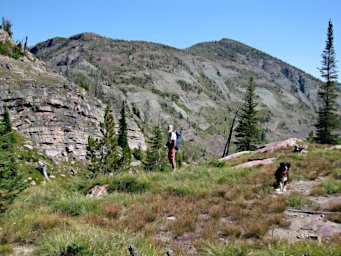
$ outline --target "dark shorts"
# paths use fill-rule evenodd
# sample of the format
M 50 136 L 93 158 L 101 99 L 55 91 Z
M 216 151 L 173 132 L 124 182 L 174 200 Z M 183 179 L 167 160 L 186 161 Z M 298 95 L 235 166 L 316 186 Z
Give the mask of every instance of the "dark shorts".
M 168 153 L 168 159 L 171 160 L 175 159 L 176 150 L 169 150 Z

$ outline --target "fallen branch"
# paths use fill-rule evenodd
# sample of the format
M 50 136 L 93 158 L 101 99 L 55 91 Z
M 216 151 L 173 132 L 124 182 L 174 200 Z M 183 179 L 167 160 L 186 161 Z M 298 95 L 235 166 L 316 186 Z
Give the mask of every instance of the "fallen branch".
M 310 214 L 341 214 L 341 212 L 337 212 L 321 211 L 307 210 L 303 209 L 289 208 L 286 210 L 293 212 L 303 213 Z
M 272 157 L 268 157 L 266 158 L 254 158 L 248 159 L 248 162 L 253 161 L 258 161 L 265 160 L 270 158 Z

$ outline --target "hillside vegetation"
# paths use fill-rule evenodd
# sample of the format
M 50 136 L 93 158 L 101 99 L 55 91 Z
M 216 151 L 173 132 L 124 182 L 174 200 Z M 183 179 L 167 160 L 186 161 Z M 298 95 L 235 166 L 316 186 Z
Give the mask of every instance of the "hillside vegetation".
M 57 171 L 57 179 L 42 185 L 32 187 L 23 192 L 1 219 L 0 226 L 0 252 L 20 251 L 23 247 L 34 255 L 129 255 L 128 245 L 134 245 L 141 255 L 164 255 L 168 249 L 172 249 L 175 255 L 302 255 L 306 253 L 313 255 L 341 255 L 340 233 L 326 237 L 319 237 L 320 242 L 302 239 L 289 243 L 273 235 L 275 229 L 283 229 L 292 232 L 290 219 L 286 217 L 286 207 L 295 207 L 314 210 L 319 209 L 331 211 L 340 211 L 341 203 L 326 208 L 317 202 L 310 200 L 309 194 L 298 193 L 293 187 L 285 194 L 275 194 L 272 186 L 274 181 L 274 172 L 279 162 L 288 161 L 292 165 L 291 182 L 315 182 L 310 195 L 332 196 L 341 194 L 340 166 L 341 156 L 340 149 L 316 145 L 309 145 L 309 152 L 305 154 L 292 153 L 290 148 L 271 153 L 261 154 L 252 157 L 262 158 L 276 155 L 277 161 L 270 165 L 236 170 L 232 167 L 246 161 L 251 156 L 245 155 L 225 163 L 212 162 L 186 166 L 174 174 L 162 172 L 125 173 L 113 176 L 101 176 L 89 180 L 85 174 L 61 179 Z M 93 187 L 105 185 L 108 194 L 98 198 L 86 196 Z M 325 215 L 325 221 L 338 225 L 341 221 L 341 214 Z M 25 152 L 18 148 L 19 155 Z
M 122 99 L 127 100 L 132 118 L 146 135 L 149 135 L 154 124 L 159 123 L 165 128 L 170 122 L 183 131 L 186 142 L 191 144 L 191 148 L 198 148 L 192 158 L 208 158 L 209 154 L 221 154 L 233 115 L 243 96 L 250 77 L 254 77 L 260 119 L 262 124 L 261 139 L 272 141 L 287 138 L 291 136 L 307 137 L 314 123 L 317 106 L 317 93 L 320 81 L 289 65 L 262 52 L 238 42 L 228 39 L 212 42 L 198 44 L 186 49 L 177 49 L 164 45 L 149 42 L 114 40 L 91 33 L 83 33 L 67 38 L 54 38 L 38 44 L 30 50 L 38 57 L 47 62 L 50 67 L 66 76 L 85 89 L 90 94 L 119 109 Z M 193 152 L 187 152 L 190 158 Z M 341 97 L 338 101 L 339 110 Z

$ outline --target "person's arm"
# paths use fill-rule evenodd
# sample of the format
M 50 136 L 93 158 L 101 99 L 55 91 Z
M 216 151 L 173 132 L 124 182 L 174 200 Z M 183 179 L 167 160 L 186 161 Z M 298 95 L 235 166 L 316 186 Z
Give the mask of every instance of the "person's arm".
M 175 150 L 176 144 L 176 140 L 174 140 L 173 146 L 173 150 Z

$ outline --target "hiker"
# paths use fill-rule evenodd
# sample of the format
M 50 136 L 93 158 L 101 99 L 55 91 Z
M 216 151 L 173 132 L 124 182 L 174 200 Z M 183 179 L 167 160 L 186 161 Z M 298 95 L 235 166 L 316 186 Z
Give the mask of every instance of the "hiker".
M 167 144 L 166 144 L 168 148 L 168 158 L 172 166 L 172 171 L 175 172 L 176 170 L 176 165 L 175 158 L 176 150 L 177 136 L 175 132 L 173 130 L 173 125 L 169 125 L 168 127 L 168 131 L 169 135 Z

